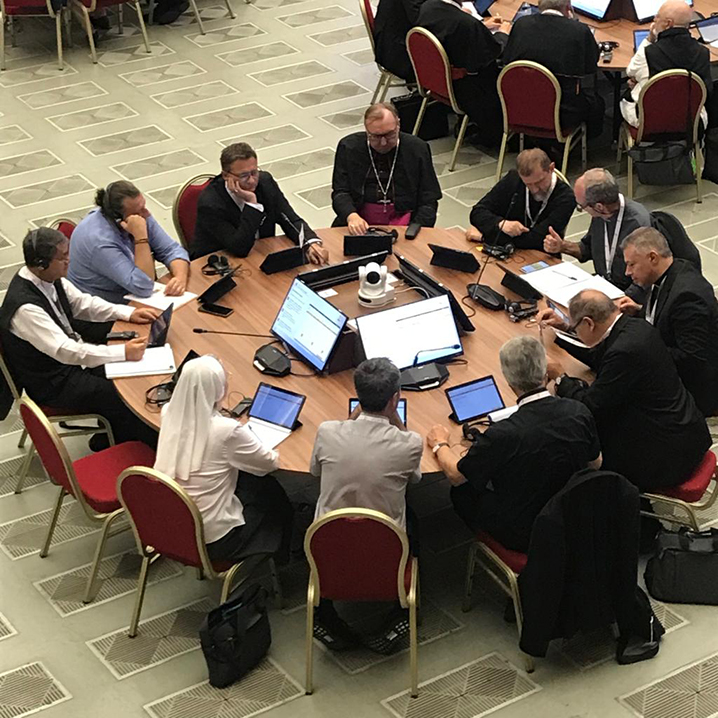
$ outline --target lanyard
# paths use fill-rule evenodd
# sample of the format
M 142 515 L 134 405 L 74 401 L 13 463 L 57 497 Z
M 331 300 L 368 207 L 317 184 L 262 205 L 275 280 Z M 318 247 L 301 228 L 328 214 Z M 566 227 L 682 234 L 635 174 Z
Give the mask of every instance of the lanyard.
M 541 206 L 534 220 L 530 210 L 530 193 L 527 186 L 525 190 L 525 213 L 530 223 L 529 228 L 533 228 L 534 224 L 537 222 L 539 217 L 546 207 L 557 182 L 557 176 L 553 172 L 551 186 L 545 198 L 542 202 Z
M 649 296 L 647 300 L 645 319 L 652 325 L 654 325 L 655 318 L 657 311 L 658 298 L 663 285 L 662 281 L 661 284 L 656 285 L 652 285 Z
M 612 266 L 616 252 L 625 209 L 625 199 L 623 195 L 619 194 L 620 209 L 618 214 L 612 242 L 609 246 L 608 231 L 607 229 L 608 223 L 604 220 L 604 243 L 606 263 L 606 277 L 610 277 Z

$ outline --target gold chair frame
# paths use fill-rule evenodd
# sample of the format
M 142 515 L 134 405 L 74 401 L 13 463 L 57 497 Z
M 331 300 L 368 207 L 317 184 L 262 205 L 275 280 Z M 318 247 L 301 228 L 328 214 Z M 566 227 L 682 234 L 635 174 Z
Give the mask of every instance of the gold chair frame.
M 333 521 L 348 518 L 360 518 L 374 520 L 388 527 L 396 534 L 402 545 L 402 551 L 397 574 L 398 599 L 402 608 L 409 608 L 410 638 L 410 671 L 411 697 L 418 696 L 418 651 L 417 612 L 419 604 L 419 585 L 418 558 L 411 556 L 407 534 L 397 524 L 384 514 L 378 511 L 360 508 L 346 508 L 328 512 L 310 525 L 305 536 L 304 547 L 310 570 L 307 593 L 306 638 L 306 669 L 305 692 L 308 696 L 313 693 L 313 644 L 314 608 L 319 605 L 321 594 L 318 570 L 311 549 L 311 540 L 315 533 L 325 525 Z M 410 587 L 408 594 L 405 587 L 405 575 L 406 565 L 410 557 L 412 566 Z
M 523 612 L 518 584 L 518 575 L 486 545 L 479 541 L 474 541 L 469 549 L 464 596 L 462 606 L 462 612 L 468 612 L 472 609 L 471 599 L 475 569 L 477 564 L 485 571 L 496 584 L 513 602 L 519 639 L 521 638 L 523 622 Z M 527 654 L 523 654 L 527 673 L 532 673 L 535 668 L 533 658 Z
M 20 17 L 48 17 L 55 20 L 58 65 L 58 69 L 62 71 L 64 67 L 63 53 L 62 30 L 63 21 L 66 23 L 68 32 L 68 46 L 72 47 L 71 38 L 71 34 L 69 26 L 69 15 L 64 7 L 57 11 L 55 11 L 52 6 L 51 0 L 46 0 L 47 15 L 42 14 L 38 15 L 28 14 L 23 13 Z M 0 0 L 0 71 L 5 71 L 6 67 L 4 30 L 5 24 L 5 19 L 7 16 L 11 37 L 11 46 L 16 48 L 16 35 L 14 23 L 14 15 L 7 15 L 4 0 Z
M 633 160 L 629 153 L 632 146 L 642 143 L 645 126 L 645 113 L 643 109 L 643 101 L 645 93 L 655 84 L 670 76 L 685 76 L 696 80 L 702 93 L 702 98 L 694 118 L 693 129 L 693 146 L 696 164 L 696 183 L 697 203 L 702 203 L 702 180 L 701 176 L 704 162 L 698 136 L 701 112 L 705 105 L 707 97 L 707 89 L 702 79 L 696 73 L 680 69 L 674 69 L 661 72 L 648 80 L 641 90 L 637 104 L 639 123 L 635 142 L 632 137 L 629 129 L 630 125 L 624 121 L 621 125 L 618 141 L 617 162 L 620 169 L 623 148 L 625 147 L 627 159 L 627 197 L 633 198 L 634 185 L 633 170 Z
M 160 482 L 177 495 L 187 508 L 193 518 L 198 552 L 200 556 L 201 566 L 197 570 L 199 579 L 223 579 L 220 603 L 224 603 L 231 592 L 233 581 L 241 569 L 247 573 L 237 585 L 245 581 L 261 563 L 268 559 L 274 589 L 278 604 L 282 606 L 282 595 L 275 564 L 271 555 L 259 554 L 249 557 L 235 564 L 225 572 L 216 572 L 206 550 L 202 517 L 195 503 L 177 483 L 166 475 L 154 469 L 140 466 L 133 466 L 124 470 L 117 479 L 117 491 L 118 497 L 126 513 L 135 538 L 138 551 L 142 557 L 142 561 L 135 602 L 128 634 L 130 638 L 136 637 L 146 589 L 149 567 L 162 555 L 154 547 L 145 545 L 142 541 L 131 513 L 126 504 L 122 492 L 122 484 L 127 477 L 133 475 L 141 475 Z
M 389 89 L 397 87 L 407 87 L 407 82 L 403 80 L 384 68 L 376 61 L 377 68 L 380 72 L 380 77 L 372 97 L 370 104 L 372 105 L 378 102 L 384 102 L 387 93 Z M 371 24 L 365 4 L 364 0 L 359 0 L 359 4 L 362 18 L 368 35 L 373 56 L 376 57 L 375 40 Z
M 418 90 L 423 99 L 419 111 L 412 134 L 417 135 L 421 125 L 428 104 L 440 102 L 440 100 L 432 98 L 430 90 L 426 90 L 422 87 L 416 65 L 409 45 L 411 37 L 416 34 L 422 35 L 432 42 L 438 51 L 443 61 L 449 102 L 452 111 L 462 118 L 459 131 L 448 170 L 453 173 L 459 150 L 462 145 L 469 119 L 468 115 L 458 106 L 454 93 L 451 75 L 451 64 L 443 46 L 436 36 L 424 28 L 414 27 L 407 32 L 406 39 L 406 47 L 416 76 Z
M 96 513 L 88 504 L 83 493 L 78 484 L 71 460 L 64 445 L 53 426 L 37 404 L 27 397 L 20 398 L 20 404 L 25 406 L 32 412 L 43 427 L 52 441 L 62 461 L 73 491 L 73 497 L 80 505 L 86 517 L 92 521 L 102 523 L 102 531 L 97 544 L 90 573 L 88 577 L 83 603 L 90 603 L 94 598 L 94 592 L 97 572 L 108 538 L 126 530 L 129 526 L 121 526 L 110 532 L 113 522 L 123 514 L 123 509 L 119 508 L 109 513 Z M 68 495 L 64 487 L 60 487 L 60 491 L 56 502 L 44 544 L 40 554 L 41 559 L 47 557 L 64 498 Z M 108 434 L 110 445 L 114 446 L 114 439 L 110 431 Z
M 94 12 L 97 8 L 97 0 L 92 0 L 90 8 L 88 8 L 79 0 L 72 0 L 72 7 L 80 19 L 86 32 L 91 53 L 93 63 L 97 64 L 97 54 L 93 36 L 90 14 Z M 128 0 L 127 3 L 121 3 L 117 4 L 118 29 L 120 35 L 123 35 L 123 12 L 124 4 L 130 4 L 136 12 L 145 47 L 148 54 L 152 52 L 139 0 Z
M 502 109 L 504 129 L 497 167 L 496 181 L 500 181 L 508 141 L 515 133 L 510 130 L 506 102 L 502 92 L 502 82 L 505 75 L 512 70 L 521 67 L 531 68 L 541 73 L 550 81 L 556 92 L 554 108 L 554 124 L 555 140 L 564 145 L 561 173 L 565 178 L 570 153 L 580 140 L 582 156 L 582 168 L 586 170 L 587 160 L 587 139 L 585 123 L 579 124 L 570 135 L 563 135 L 560 120 L 560 108 L 562 93 L 560 85 L 555 75 L 542 65 L 536 62 L 523 60 L 510 63 L 503 68 L 497 79 L 497 89 Z M 524 133 L 519 133 L 519 150 L 523 151 L 525 137 Z
M 107 419 L 97 414 L 77 414 L 79 415 L 45 417 L 51 424 L 58 424 L 71 421 L 95 420 L 99 423 L 97 427 L 75 427 L 58 432 L 59 438 L 65 438 L 103 433 L 107 434 L 111 445 L 115 444 L 111 427 Z M 34 445 L 29 445 L 19 472 L 14 492 L 16 494 L 22 493 L 23 486 L 35 451 Z M 0 371 L 8 385 L 15 402 L 20 403 L 21 397 L 1 351 L 0 354 Z M 28 435 L 24 426 L 18 444 L 18 448 L 24 448 Z
M 173 223 L 179 239 L 183 247 L 188 251 L 190 250 L 189 243 L 182 229 L 179 214 L 179 201 L 186 189 L 192 185 L 199 184 L 207 180 L 211 180 L 215 175 L 204 173 L 192 177 L 181 186 L 176 195 L 173 203 L 172 212 Z

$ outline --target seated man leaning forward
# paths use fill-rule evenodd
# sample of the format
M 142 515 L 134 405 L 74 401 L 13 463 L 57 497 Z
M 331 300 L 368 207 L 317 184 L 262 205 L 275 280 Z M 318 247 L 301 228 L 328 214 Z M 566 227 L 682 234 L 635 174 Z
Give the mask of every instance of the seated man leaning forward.
M 572 188 L 557 176 L 554 164 L 541 148 L 533 148 L 520 152 L 516 161 L 517 169 L 509 171 L 473 208 L 470 215 L 471 224 L 466 233 L 466 238 L 471 241 L 503 245 L 511 242 L 516 248 L 543 250 L 544 239 L 551 228 L 562 238 L 576 205 L 576 201 Z
M 147 298 L 153 293 L 155 276 L 155 260 L 168 268 L 171 276 L 164 290 L 166 295 L 177 296 L 184 294 L 188 280 L 189 260 L 186 250 L 166 233 L 150 213 L 140 190 L 127 180 L 112 182 L 104 189 L 97 190 L 95 201 L 97 208 L 91 211 L 78 225 L 72 235 L 68 279 L 80 290 L 114 303 L 126 303 L 125 295 L 130 294 Z
M 292 207 L 270 173 L 259 169 L 257 155 L 250 145 L 240 142 L 226 146 L 220 154 L 221 173 L 213 178 L 199 196 L 195 232 L 191 247 L 192 259 L 220 250 L 224 250 L 237 257 L 247 257 L 258 239 L 275 236 L 277 223 L 289 239 L 298 244 L 303 236 L 307 259 L 314 264 L 327 263 L 328 255 L 317 235 Z
M 98 345 L 84 342 L 77 331 L 77 321 L 102 322 L 121 320 L 139 324 L 151 322 L 160 313 L 156 310 L 114 304 L 80 291 L 66 279 L 70 241 L 58 231 L 43 227 L 29 232 L 23 241 L 24 265 L 11 280 L 0 311 L 0 334 L 4 356 L 19 390 L 41 405 L 72 410 L 78 413 L 96 413 L 105 417 L 111 425 L 117 443 L 137 439 L 154 446 L 157 434 L 127 407 L 105 375 L 104 364 L 119 361 L 139 361 L 145 352 L 146 339 L 138 338 L 114 346 Z M 103 448 L 104 435 L 95 435 L 89 444 L 92 449 Z
M 424 140 L 400 130 L 399 118 L 393 105 L 389 103 L 379 103 L 368 107 L 364 117 L 365 132 L 356 132 L 341 139 L 337 147 L 332 180 L 332 206 L 336 214 L 333 226 L 348 226 L 350 234 L 356 235 L 365 233 L 370 225 L 397 225 L 406 226 L 414 222 L 427 227 L 435 226 L 438 202 L 442 194 L 432 162 L 430 147 Z
M 380 511 L 409 533 L 412 540 L 416 538 L 410 522 L 407 528 L 406 488 L 409 482 L 418 482 L 421 478 L 420 465 L 424 443 L 418 434 L 407 430 L 396 411 L 400 396 L 400 371 L 386 357 L 363 361 L 355 370 L 354 379 L 359 405 L 348 420 L 325 422 L 319 425 L 309 471 L 321 480 L 315 520 L 332 510 L 357 507 Z M 323 644 L 335 650 L 354 644 L 359 640 L 336 612 L 331 601 L 322 599 L 315 615 L 314 634 Z M 405 615 L 400 615 L 387 632 L 370 641 L 369 647 L 388 654 L 409 628 Z
M 543 345 L 533 337 L 521 336 L 507 341 L 500 350 L 501 369 L 509 385 L 518 398 L 518 410 L 508 418 L 490 426 L 484 433 L 479 435 L 466 453 L 458 459 L 449 442 L 449 432 L 444 426 L 434 426 L 427 436 L 427 443 L 434 453 L 441 468 L 452 485 L 451 498 L 456 512 L 473 532 L 484 530 L 507 548 L 527 553 L 534 521 L 545 505 L 568 481 L 574 473 L 585 468 L 600 468 L 602 460 L 596 427 L 590 412 L 577 401 L 556 398 L 547 391 L 547 359 Z

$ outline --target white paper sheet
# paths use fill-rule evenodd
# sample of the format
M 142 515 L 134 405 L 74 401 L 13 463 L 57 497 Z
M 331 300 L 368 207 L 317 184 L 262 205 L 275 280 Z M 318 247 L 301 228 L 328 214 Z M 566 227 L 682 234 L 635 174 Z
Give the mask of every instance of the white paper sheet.
M 173 304 L 175 310 L 196 298 L 196 294 L 190 292 L 186 292 L 180 296 L 166 296 L 164 293 L 165 285 L 155 281 L 152 295 L 148 297 L 140 297 L 131 294 L 125 295 L 125 299 L 143 304 L 163 311 Z
M 146 349 L 143 358 L 139 361 L 126 361 L 109 363 L 105 365 L 107 378 L 111 379 L 138 376 L 163 375 L 171 375 L 176 371 L 176 367 L 173 352 L 169 343 L 164 346 Z
M 580 267 L 572 263 L 564 262 L 524 275 L 522 278 L 538 291 L 562 306 L 567 306 L 572 298 L 581 291 L 588 289 L 594 289 L 605 293 L 611 300 L 623 296 L 624 292 L 600 276 L 591 275 Z

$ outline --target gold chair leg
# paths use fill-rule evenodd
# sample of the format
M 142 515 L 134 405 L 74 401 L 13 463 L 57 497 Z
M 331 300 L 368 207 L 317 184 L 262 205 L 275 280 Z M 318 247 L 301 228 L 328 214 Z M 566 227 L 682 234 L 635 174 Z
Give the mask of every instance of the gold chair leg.
M 384 87 L 386 80 L 386 72 L 380 69 L 380 76 L 374 91 L 371 102 L 372 105 L 376 103 L 379 96 Z
M 562 167 L 561 171 L 564 176 L 567 176 L 567 169 L 571 146 L 571 140 L 568 138 L 564 144 L 564 150 L 563 154 Z
M 131 623 L 128 634 L 128 638 L 133 638 L 137 635 L 140 616 L 146 588 L 149 567 L 151 562 L 151 556 L 144 556 L 141 567 L 138 583 L 136 598 L 132 616 Z
M 25 443 L 28 436 L 26 429 L 23 428 L 20 439 L 19 438 L 18 444 L 18 448 L 24 448 Z M 0 35 L 0 42 L 2 42 L 2 35 Z M 4 52 L 3 54 L 3 62 L 4 60 Z M 1 69 L 4 69 L 4 65 L 3 68 Z
M 306 658 L 305 694 L 310 696 L 313 692 L 313 636 L 314 614 L 314 586 L 310 577 L 309 581 L 307 594 L 306 637 Z
M 206 32 L 201 18 L 200 13 L 195 0 L 190 0 L 191 7 L 199 28 L 201 34 L 206 36 Z
M 458 136 L 455 145 L 452 156 L 451 162 L 449 167 L 449 171 L 453 172 L 454 170 L 459 150 L 463 142 L 464 137 L 469 120 L 468 115 L 465 114 L 463 117 Z
M 60 488 L 60 490 L 51 519 L 43 548 L 40 553 L 40 557 L 44 558 L 48 555 L 50 546 L 64 498 L 66 494 L 64 488 Z
M 627 194 L 628 198 L 632 199 L 634 191 L 633 170 L 633 162 L 632 158 L 629 153 L 630 147 L 627 147 Z
M 415 124 L 413 129 L 412 134 L 416 136 L 420 128 L 425 112 L 428 102 L 428 97 L 425 96 L 420 107 Z
M 147 53 L 150 54 L 152 53 L 150 46 L 147 32 L 143 17 L 141 8 L 139 2 L 139 0 L 135 0 L 134 4 L 134 8 L 137 14 L 138 19 L 138 23 L 140 27 L 142 33 L 143 39 Z
M 88 12 L 84 5 L 80 4 L 79 6 L 82 14 L 83 22 L 88 39 L 93 64 L 98 64 L 97 55 L 93 35 L 92 27 L 90 17 Z
M 697 203 L 702 203 L 702 176 L 703 160 L 702 151 L 700 147 L 700 143 L 696 141 L 695 147 L 696 177 L 696 181 Z
M 517 628 L 519 640 L 521 639 L 523 620 L 523 614 L 521 601 L 517 581 L 515 577 L 510 583 L 511 596 L 514 607 Z M 524 654 L 525 665 L 527 673 L 531 673 L 535 670 L 533 658 L 527 654 Z
M 233 19 L 235 19 L 236 15 L 231 5 L 230 0 L 225 0 L 225 2 L 228 12 L 229 16 Z M 249 0 L 246 0 L 247 4 L 249 4 Z
M 83 603 L 87 604 L 93 601 L 95 596 L 95 588 L 96 578 L 107 541 L 109 537 L 109 530 L 114 520 L 123 513 L 124 509 L 120 509 L 108 515 L 104 520 L 101 534 L 97 544 L 90 573 L 87 582 L 85 595 L 83 599 Z
M 34 447 L 32 444 L 27 451 L 19 472 L 18 478 L 14 492 L 16 494 L 22 493 L 22 491 L 26 477 L 28 473 L 31 462 L 34 455 Z
M 387 72 L 386 78 L 384 84 L 382 91 L 378 100 L 380 102 L 385 102 L 388 91 L 392 86 L 392 74 Z
M 465 587 L 464 596 L 462 604 L 462 612 L 469 612 L 472 607 L 471 602 L 476 561 L 476 555 L 477 547 L 475 543 L 472 543 L 469 548 L 466 576 L 465 579 Z
M 497 182 L 501 179 L 501 175 L 509 136 L 507 132 L 504 132 L 502 139 L 497 166 L 495 181 Z
M 412 576 L 412 585 L 408 595 L 410 631 L 410 675 L 411 697 L 415 699 L 418 695 L 418 642 L 417 619 L 417 604 L 419 600 L 419 572 L 417 559 L 413 557 Z

